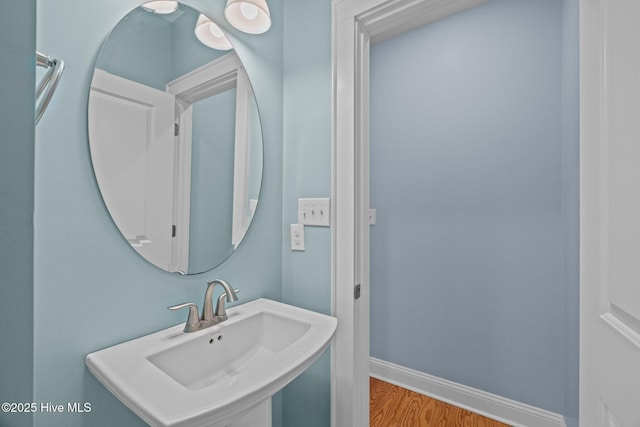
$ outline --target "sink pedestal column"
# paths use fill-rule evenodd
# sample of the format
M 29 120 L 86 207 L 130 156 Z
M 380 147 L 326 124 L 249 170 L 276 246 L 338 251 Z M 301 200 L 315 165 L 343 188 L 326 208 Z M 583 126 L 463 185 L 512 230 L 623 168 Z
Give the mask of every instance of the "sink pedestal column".
M 268 398 L 256 406 L 247 413 L 241 416 L 226 426 L 227 427 L 272 427 L 272 399 Z

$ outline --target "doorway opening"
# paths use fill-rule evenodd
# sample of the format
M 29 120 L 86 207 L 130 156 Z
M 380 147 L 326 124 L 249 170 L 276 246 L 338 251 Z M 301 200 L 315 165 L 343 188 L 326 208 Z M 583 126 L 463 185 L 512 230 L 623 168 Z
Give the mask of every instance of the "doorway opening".
M 368 384 L 369 318 L 380 317 L 380 306 L 372 312 L 373 296 L 370 287 L 370 270 L 369 247 L 376 242 L 369 241 L 369 208 L 379 208 L 370 202 L 369 161 L 372 156 L 368 142 L 375 137 L 369 129 L 370 118 L 373 114 L 369 88 L 374 77 L 370 73 L 372 44 L 382 42 L 396 35 L 476 6 L 482 2 L 446 2 L 429 1 L 385 2 L 371 1 L 368 5 L 348 6 L 341 2 L 334 3 L 334 60 L 336 81 L 340 81 L 340 87 L 335 87 L 334 136 L 334 253 L 334 311 L 341 325 L 334 350 L 334 422 L 339 425 L 347 420 L 354 425 L 366 425 L 368 404 Z M 386 316 L 413 310 L 417 300 L 412 292 L 400 292 L 381 299 L 383 306 L 387 301 L 395 307 L 386 311 Z M 387 168 L 385 176 L 388 185 L 397 176 L 407 172 L 400 166 Z M 562 425 L 561 416 L 543 411 L 539 415 L 552 423 L 544 425 Z M 391 322 L 375 326 L 376 334 L 371 339 L 372 350 L 376 339 L 385 337 L 380 328 L 391 327 Z M 412 230 L 402 230 L 402 221 L 394 221 L 399 229 L 389 232 L 392 236 L 411 235 Z M 384 344 L 392 352 L 399 332 L 405 332 L 393 326 L 393 337 Z M 562 367 L 573 365 L 577 371 L 577 363 L 567 362 L 561 354 L 554 360 Z M 405 70 L 397 66 L 393 78 L 402 81 Z M 341 46 L 340 39 L 353 40 L 353 30 L 356 34 L 355 44 Z M 424 238 L 410 243 L 414 249 L 423 248 Z M 558 85 L 556 107 L 560 110 L 563 99 Z M 400 141 L 407 136 L 396 132 L 388 139 Z M 509 322 L 494 319 L 499 328 L 512 326 Z M 353 288 L 359 285 L 361 292 L 354 304 Z M 414 194 L 406 188 L 396 186 L 396 193 Z M 576 357 L 578 334 L 571 340 Z M 377 210 L 377 228 L 385 217 Z M 513 193 L 517 192 L 517 186 L 508 180 L 498 184 L 513 185 Z M 565 296 L 561 290 L 557 302 L 562 306 Z M 490 322 L 493 314 L 477 312 Z M 419 321 L 408 325 L 408 329 L 420 326 Z M 563 154 L 559 153 L 554 159 L 560 163 Z M 411 156 L 414 151 L 404 150 L 405 156 Z M 457 358 L 462 352 L 454 353 L 450 358 Z M 508 293 L 514 290 L 507 288 L 499 292 Z M 498 292 L 492 296 L 497 299 L 503 296 Z M 489 255 L 478 249 L 480 257 Z M 407 89 L 405 93 L 416 93 L 414 89 Z M 460 127 L 452 123 L 452 127 L 459 132 Z M 560 399 L 566 402 L 567 396 L 561 394 Z M 346 382 L 345 377 L 354 379 L 352 383 Z M 414 263 L 420 265 L 420 259 L 413 259 Z M 490 166 L 486 171 L 497 173 Z M 449 303 L 456 304 L 455 295 Z M 398 261 L 407 264 L 406 257 Z M 561 309 L 553 312 L 562 316 Z M 414 193 L 417 202 L 421 195 Z M 511 149 L 508 145 L 497 149 Z M 449 322 L 457 321 L 453 315 Z M 353 21 L 344 16 L 356 17 Z M 559 48 L 558 61 L 562 58 Z M 469 322 L 472 333 L 474 324 Z M 572 161 L 578 162 L 577 154 Z M 473 250 L 462 246 L 462 250 Z M 513 245 L 504 241 L 505 246 Z M 461 382 L 465 380 L 453 377 Z M 575 396 L 577 410 L 577 392 Z

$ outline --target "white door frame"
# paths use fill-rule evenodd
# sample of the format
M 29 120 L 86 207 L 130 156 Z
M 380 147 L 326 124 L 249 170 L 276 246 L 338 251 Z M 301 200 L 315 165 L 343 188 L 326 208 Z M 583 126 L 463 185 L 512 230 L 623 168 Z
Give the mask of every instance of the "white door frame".
M 339 320 L 332 352 L 331 411 L 331 425 L 335 427 L 346 426 L 369 426 L 369 221 L 368 217 L 369 201 L 369 49 L 371 44 L 475 6 L 487 0 L 332 0 L 332 94 L 333 98 L 332 173 L 332 216 L 334 220 L 332 230 L 332 312 Z M 354 290 L 360 284 L 360 297 L 354 300 Z

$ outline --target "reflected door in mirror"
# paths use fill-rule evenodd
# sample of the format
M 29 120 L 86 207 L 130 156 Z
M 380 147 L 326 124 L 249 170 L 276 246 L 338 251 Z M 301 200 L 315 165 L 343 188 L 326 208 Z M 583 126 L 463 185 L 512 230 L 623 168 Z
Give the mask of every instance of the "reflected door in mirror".
M 171 270 L 172 242 L 172 209 L 173 177 L 171 171 L 174 165 L 174 134 L 173 129 L 175 102 L 173 95 L 108 73 L 97 69 L 91 86 L 90 109 L 99 119 L 90 129 L 90 138 L 97 142 L 90 147 L 96 174 L 102 177 L 101 190 L 114 221 L 131 245 L 143 256 L 162 268 Z

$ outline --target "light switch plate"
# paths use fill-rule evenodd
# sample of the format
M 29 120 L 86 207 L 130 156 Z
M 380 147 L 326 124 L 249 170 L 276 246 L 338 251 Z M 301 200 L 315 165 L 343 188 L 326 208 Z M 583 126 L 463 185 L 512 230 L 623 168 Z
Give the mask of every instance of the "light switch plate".
M 290 224 L 290 232 L 291 246 L 291 250 L 296 251 L 305 251 L 304 232 L 304 225 L 300 224 Z
M 330 198 L 300 198 L 298 201 L 298 223 L 301 224 L 313 226 L 330 226 Z

